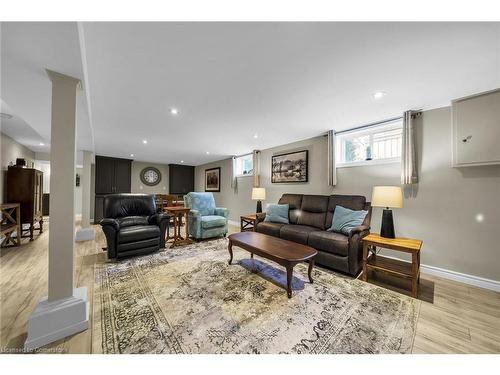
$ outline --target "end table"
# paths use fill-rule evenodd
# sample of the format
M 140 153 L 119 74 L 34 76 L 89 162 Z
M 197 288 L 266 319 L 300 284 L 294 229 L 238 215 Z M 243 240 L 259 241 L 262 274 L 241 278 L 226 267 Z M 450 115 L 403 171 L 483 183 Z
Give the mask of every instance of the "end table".
M 257 218 L 256 214 L 250 214 L 248 215 L 244 215 L 240 216 L 240 232 L 251 231 L 255 231 L 256 222 Z
M 417 298 L 417 285 L 420 279 L 420 252 L 422 244 L 421 240 L 406 238 L 386 238 L 374 233 L 371 233 L 363 238 L 363 272 L 362 279 L 367 282 L 368 270 L 375 270 L 405 278 L 411 280 L 411 296 Z M 412 254 L 412 261 L 411 263 L 382 256 L 373 252 L 369 257 L 368 250 L 378 247 L 385 248 Z

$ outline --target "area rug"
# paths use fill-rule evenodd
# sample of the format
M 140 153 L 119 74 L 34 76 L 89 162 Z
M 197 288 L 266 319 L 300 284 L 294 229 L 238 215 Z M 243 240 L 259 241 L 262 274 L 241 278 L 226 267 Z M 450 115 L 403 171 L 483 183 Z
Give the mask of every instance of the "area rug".
M 419 301 L 392 291 L 316 267 L 313 273 L 314 283 L 308 283 L 306 263 L 297 265 L 294 270 L 293 297 L 288 299 L 284 286 L 287 277 L 280 266 L 257 257 L 252 261 L 247 252 L 234 246 L 234 264 L 228 265 L 227 239 L 220 239 L 166 250 L 151 255 L 97 265 L 93 298 L 94 317 L 93 330 L 93 352 L 100 353 L 317 353 L 406 353 L 411 352 L 419 306 Z

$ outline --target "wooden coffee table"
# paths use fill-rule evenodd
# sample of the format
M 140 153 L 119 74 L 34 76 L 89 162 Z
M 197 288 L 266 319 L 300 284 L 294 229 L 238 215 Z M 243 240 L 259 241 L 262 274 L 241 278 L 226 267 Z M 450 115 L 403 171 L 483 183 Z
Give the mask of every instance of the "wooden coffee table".
M 285 267 L 287 272 L 287 292 L 288 298 L 292 298 L 292 291 L 291 287 L 293 274 L 293 267 L 297 264 L 304 261 L 309 261 L 308 275 L 310 283 L 313 283 L 312 275 L 312 271 L 314 264 L 314 257 L 318 254 L 314 248 L 304 245 L 263 234 L 255 232 L 248 231 L 228 235 L 229 242 L 228 247 L 230 258 L 228 263 L 231 264 L 233 258 L 232 245 L 237 246 L 250 252 L 252 259 L 254 254 L 273 261 Z

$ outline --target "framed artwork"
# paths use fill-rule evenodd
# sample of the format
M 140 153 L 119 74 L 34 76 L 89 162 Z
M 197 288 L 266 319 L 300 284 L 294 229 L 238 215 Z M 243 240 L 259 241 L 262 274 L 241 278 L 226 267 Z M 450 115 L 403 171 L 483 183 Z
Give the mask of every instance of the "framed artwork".
M 220 192 L 220 167 L 215 168 L 207 169 L 205 171 L 205 191 L 208 192 Z
M 272 156 L 271 171 L 271 183 L 287 183 L 308 182 L 308 150 L 303 150 L 301 151 L 293 152 L 285 154 L 275 155 Z

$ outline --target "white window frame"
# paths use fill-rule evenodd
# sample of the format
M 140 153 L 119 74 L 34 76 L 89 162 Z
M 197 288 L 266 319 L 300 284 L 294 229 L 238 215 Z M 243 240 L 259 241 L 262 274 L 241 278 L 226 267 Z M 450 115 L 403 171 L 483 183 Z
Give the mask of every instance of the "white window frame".
M 236 176 L 237 178 L 242 177 L 248 177 L 253 176 L 254 172 L 253 159 L 253 153 L 247 153 L 249 154 L 245 154 L 237 156 L 236 157 L 236 164 L 238 164 L 238 159 L 249 156 L 252 158 L 252 172 L 247 174 L 241 174 L 237 173 Z
M 381 132 L 399 128 L 402 129 L 402 119 L 399 119 L 363 128 L 355 129 L 351 131 L 339 132 L 336 136 L 336 168 L 344 168 L 360 166 L 378 165 L 400 163 L 401 161 L 401 156 L 397 157 L 366 160 L 361 160 L 349 162 L 342 162 L 342 143 L 346 136 L 359 135 L 357 136 L 372 135 Z

